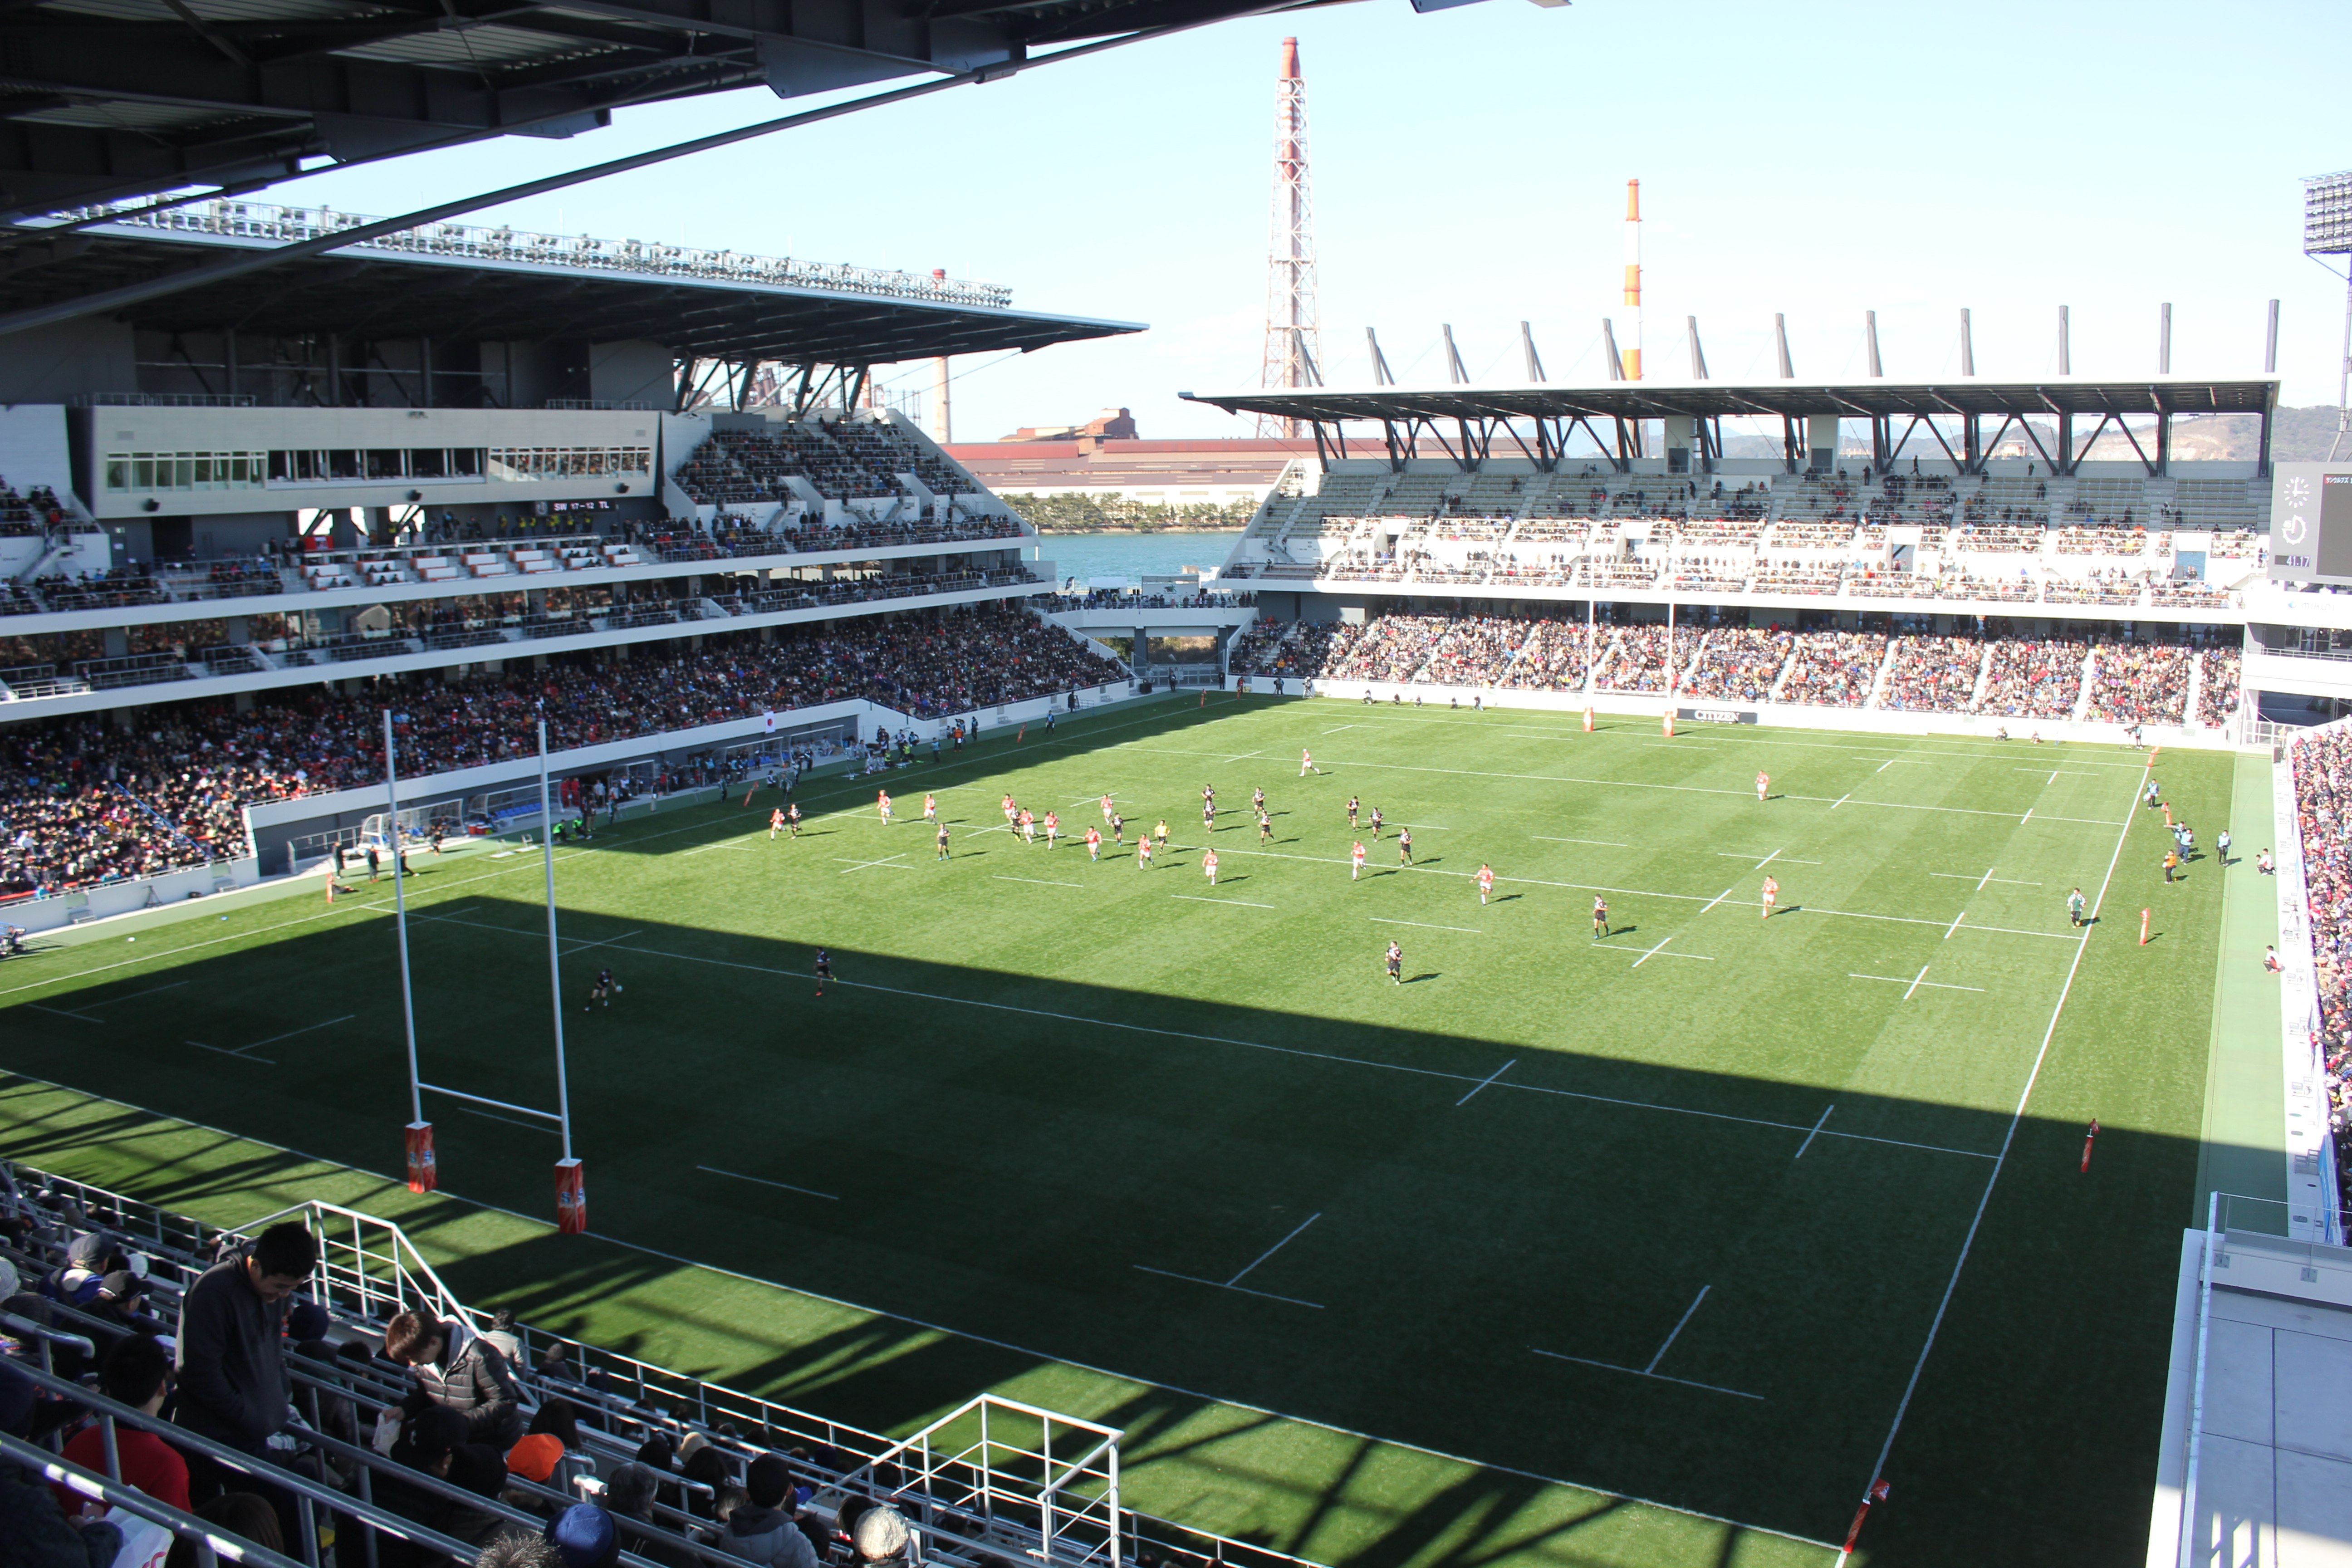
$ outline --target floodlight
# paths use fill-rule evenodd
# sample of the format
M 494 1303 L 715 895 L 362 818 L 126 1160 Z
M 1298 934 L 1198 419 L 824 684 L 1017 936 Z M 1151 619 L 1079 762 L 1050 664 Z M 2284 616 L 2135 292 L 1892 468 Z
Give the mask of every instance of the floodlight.
M 2352 170 L 2305 179 L 2305 209 L 2304 250 L 2306 255 L 2352 254 Z

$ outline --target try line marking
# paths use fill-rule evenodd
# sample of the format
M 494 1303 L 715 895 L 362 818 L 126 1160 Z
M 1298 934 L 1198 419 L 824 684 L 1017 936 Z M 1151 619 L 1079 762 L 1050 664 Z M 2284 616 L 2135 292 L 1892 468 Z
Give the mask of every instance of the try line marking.
M 2088 933 L 2078 943 L 2043 1037 L 1993 1163 L 1920 1352 L 1864 1486 L 1882 1476 L 1938 1333 L 2042 1069 L 2087 947 Z M 2119 827 L 2109 864 L 2091 909 L 2094 922 L 2102 908 L 2131 826 L 2138 798 L 2137 781 Z M 1849 1553 L 1842 1548 L 1836 1562 L 1843 1565 Z

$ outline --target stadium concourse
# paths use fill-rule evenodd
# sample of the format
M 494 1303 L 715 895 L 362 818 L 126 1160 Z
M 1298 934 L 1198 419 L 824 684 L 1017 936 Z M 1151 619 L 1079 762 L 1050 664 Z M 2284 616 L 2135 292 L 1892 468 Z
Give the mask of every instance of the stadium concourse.
M 542 669 L 436 679 L 394 679 L 351 695 L 305 689 L 262 695 L 242 711 L 226 700 L 153 705 L 125 728 L 105 717 L 54 720 L 0 730 L 0 898 L 50 895 L 246 854 L 243 807 L 381 780 L 383 712 L 394 709 L 398 762 L 404 776 L 445 773 L 521 756 L 535 717 L 548 717 L 551 750 L 644 737 L 859 696 L 924 719 L 1019 702 L 1122 679 L 1126 673 L 1057 628 L 1017 609 L 986 607 L 930 616 L 851 618 L 791 630 L 771 641 L 742 634 L 621 648 L 609 659 L 561 656 Z

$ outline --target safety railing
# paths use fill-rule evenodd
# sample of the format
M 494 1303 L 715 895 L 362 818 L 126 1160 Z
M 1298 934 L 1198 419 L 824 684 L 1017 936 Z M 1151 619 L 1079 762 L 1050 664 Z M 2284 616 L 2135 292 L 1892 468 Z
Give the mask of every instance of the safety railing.
M 1120 1430 L 985 1394 L 900 1441 L 843 1479 L 845 1489 L 870 1487 L 887 1500 L 914 1503 L 925 1516 L 942 1506 L 975 1515 L 994 1533 L 1021 1539 L 1029 1554 L 1050 1563 L 1119 1564 L 1127 1560 L 1122 1542 L 1118 1463 Z M 881 1484 L 895 1473 L 899 1479 L 894 1487 Z
M 953 1564 L 1016 1553 L 1050 1568 L 1126 1568 L 1144 1550 L 1177 1568 L 1314 1568 L 1303 1559 L 1122 1508 L 1118 1428 L 984 1394 L 901 1441 L 523 1323 L 511 1325 L 527 1404 L 559 1396 L 582 1408 L 581 1433 L 605 1462 L 628 1458 L 637 1434 L 699 1429 L 740 1461 L 764 1451 L 833 1450 L 847 1469 L 795 1460 L 819 1486 L 819 1512 L 861 1494 L 884 1498 L 929 1523 L 937 1559 Z M 483 1331 L 489 1318 L 459 1300 L 397 1224 L 321 1200 L 284 1207 L 234 1227 L 214 1227 L 98 1186 L 19 1164 L 0 1164 L 0 1191 L 71 1205 L 69 1225 L 102 1226 L 155 1253 L 152 1275 L 168 1297 L 185 1288 L 226 1242 L 247 1239 L 284 1220 L 302 1222 L 320 1242 L 320 1263 L 309 1289 L 343 1321 L 379 1328 L 401 1310 L 425 1310 Z M 298 1434 L 300 1445 L 358 1468 L 362 1501 L 381 1457 L 328 1436 L 318 1428 L 316 1397 L 339 1392 L 363 1403 L 382 1401 L 390 1390 L 353 1383 L 352 1370 L 288 1363 L 310 1424 Z M 415 1478 L 425 1490 L 496 1513 L 488 1500 L 426 1476 Z M 662 1551 L 724 1561 L 693 1542 L 665 1533 Z M 268 1479 L 299 1494 L 299 1477 L 274 1468 Z M 318 1499 L 351 1513 L 347 1493 Z M 61 1321 L 79 1321 L 71 1309 L 51 1308 Z M 251 1458 L 223 1450 L 247 1469 Z

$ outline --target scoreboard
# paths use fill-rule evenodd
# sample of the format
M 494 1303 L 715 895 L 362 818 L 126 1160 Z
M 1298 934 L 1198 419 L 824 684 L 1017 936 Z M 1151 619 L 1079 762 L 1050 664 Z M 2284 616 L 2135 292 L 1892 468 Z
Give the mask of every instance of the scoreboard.
M 2274 466 L 2269 576 L 2274 580 L 2352 584 L 2352 465 L 2283 463 Z

